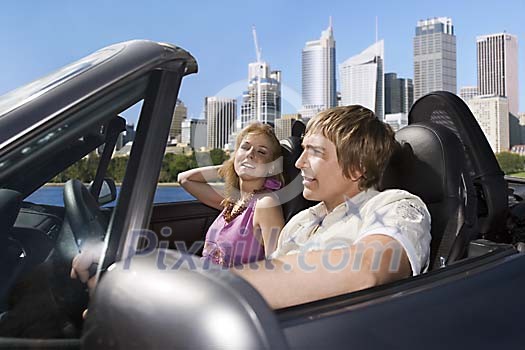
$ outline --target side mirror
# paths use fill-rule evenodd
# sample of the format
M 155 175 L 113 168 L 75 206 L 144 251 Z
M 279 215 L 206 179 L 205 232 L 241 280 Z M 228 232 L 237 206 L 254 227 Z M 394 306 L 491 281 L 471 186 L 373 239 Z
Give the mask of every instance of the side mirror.
M 98 204 L 103 205 L 112 202 L 117 198 L 117 191 L 115 183 L 113 179 L 109 178 L 104 178 L 98 199 Z

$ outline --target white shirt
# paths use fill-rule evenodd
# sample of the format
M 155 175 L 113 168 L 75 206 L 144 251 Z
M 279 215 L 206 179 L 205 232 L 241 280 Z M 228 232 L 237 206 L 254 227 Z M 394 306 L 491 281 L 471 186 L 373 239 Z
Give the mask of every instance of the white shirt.
M 347 247 L 357 243 L 366 236 L 378 234 L 388 236 L 398 241 L 405 251 L 409 259 L 413 275 L 425 272 L 428 268 L 430 252 L 430 215 L 423 201 L 418 197 L 406 191 L 400 190 L 388 190 L 381 192 L 370 189 L 359 193 L 341 204 L 328 213 L 323 202 L 298 213 L 287 223 L 281 232 L 276 251 L 272 254 L 271 258 L 315 250 L 326 250 Z

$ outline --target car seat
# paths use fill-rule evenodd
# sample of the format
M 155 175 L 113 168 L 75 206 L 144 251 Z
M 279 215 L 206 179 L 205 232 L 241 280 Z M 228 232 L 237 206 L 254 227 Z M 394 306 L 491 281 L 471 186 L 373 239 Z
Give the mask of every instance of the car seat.
M 292 136 L 285 139 L 281 140 L 281 147 L 283 159 L 283 172 L 286 186 L 277 192 L 281 201 L 285 222 L 287 222 L 297 213 L 317 203 L 317 202 L 306 200 L 302 194 L 303 189 L 302 180 L 299 169 L 295 167 L 295 163 L 301 154 L 302 150 L 301 142 L 305 129 L 305 125 L 300 121 L 295 121 L 292 128 Z
M 501 241 L 501 235 L 506 235 L 506 222 L 508 214 L 508 187 L 504 175 L 488 142 L 478 123 L 466 104 L 457 96 L 449 92 L 437 91 L 426 95 L 415 102 L 410 111 L 408 118 L 410 124 L 422 122 L 429 122 L 447 127 L 456 135 L 462 146 L 458 152 L 464 152 L 466 160 L 466 166 L 474 185 L 477 198 L 477 212 L 479 224 L 479 228 L 482 238 Z
M 450 130 L 442 126 L 427 122 L 407 126 L 396 133 L 396 139 L 401 145 L 400 149 L 394 154 L 386 166 L 380 182 L 379 190 L 397 188 L 406 190 L 420 197 L 425 203 L 431 215 L 431 232 L 432 238 L 431 245 L 430 268 L 441 267 L 463 257 L 469 242 L 475 233 L 476 222 L 476 199 L 472 182 L 465 166 L 465 159 L 460 141 Z

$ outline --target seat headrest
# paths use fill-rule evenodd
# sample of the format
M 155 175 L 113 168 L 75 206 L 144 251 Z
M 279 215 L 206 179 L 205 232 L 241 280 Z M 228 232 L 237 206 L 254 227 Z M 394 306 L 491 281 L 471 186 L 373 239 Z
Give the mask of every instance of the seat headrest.
M 281 149 L 283 157 L 283 171 L 286 183 L 290 183 L 300 171 L 295 167 L 295 163 L 301 154 L 302 153 L 301 140 L 299 137 L 291 136 L 290 138 L 284 139 L 280 141 L 281 145 Z
M 303 121 L 299 120 L 296 120 L 293 122 L 291 136 L 297 137 L 301 138 L 304 134 L 306 129 L 306 126 Z
M 457 151 L 462 149 L 459 140 L 449 129 L 440 125 L 425 123 L 408 125 L 396 133 L 396 139 L 401 145 L 391 158 L 385 169 L 379 186 L 381 190 L 391 188 L 400 188 L 417 195 L 427 204 L 439 202 L 449 194 L 456 195 L 458 183 L 461 179 L 453 175 L 461 173 L 464 162 L 464 155 Z
M 306 200 L 302 195 L 303 187 L 299 169 L 295 167 L 295 164 L 302 152 L 301 138 L 297 136 L 292 136 L 281 141 L 281 147 L 283 158 L 283 173 L 285 180 L 285 188 L 280 191 L 280 196 L 285 222 L 288 222 L 290 218 L 299 212 L 311 206 L 316 204 L 316 202 Z

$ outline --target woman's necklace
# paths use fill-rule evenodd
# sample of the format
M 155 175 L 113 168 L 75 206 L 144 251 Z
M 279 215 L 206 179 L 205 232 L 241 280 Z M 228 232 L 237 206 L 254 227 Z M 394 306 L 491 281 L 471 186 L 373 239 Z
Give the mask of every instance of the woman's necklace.
M 262 188 L 253 191 L 243 200 L 237 208 L 235 208 L 235 203 L 228 201 L 228 203 L 223 214 L 224 219 L 226 223 L 230 223 L 232 221 L 238 216 L 244 212 L 247 208 L 248 203 L 250 202 L 254 195 L 261 192 L 265 190 L 266 189 Z

